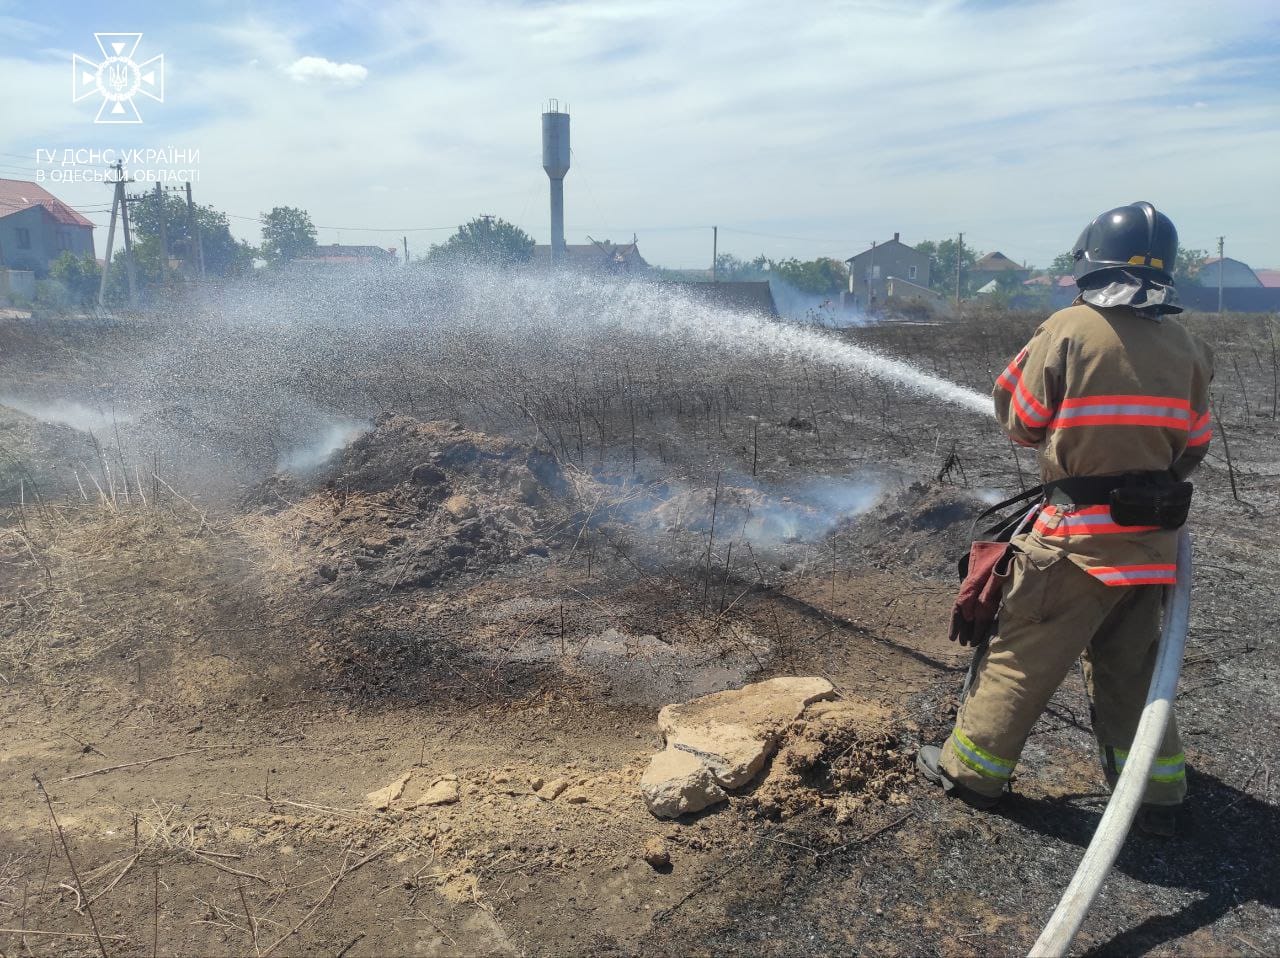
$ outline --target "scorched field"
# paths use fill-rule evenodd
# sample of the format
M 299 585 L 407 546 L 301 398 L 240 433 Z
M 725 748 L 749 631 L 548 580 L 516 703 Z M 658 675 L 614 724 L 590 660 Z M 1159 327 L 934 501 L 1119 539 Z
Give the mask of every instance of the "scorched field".
M 945 640 L 956 558 L 982 505 L 1037 481 L 1031 454 L 1013 449 L 990 419 L 855 345 L 983 394 L 1039 318 L 978 312 L 939 325 L 888 322 L 820 333 L 725 314 L 621 284 L 547 290 L 493 278 L 438 288 L 253 289 L 126 320 L 7 318 L 0 326 L 0 947 L 3 953 L 145 955 L 1023 954 L 1065 888 L 1106 802 L 1079 681 L 1069 680 L 1035 730 L 1009 796 L 993 814 L 942 801 L 914 778 L 914 748 L 947 732 L 967 656 Z M 1133 836 L 1075 945 L 1080 954 L 1273 954 L 1280 950 L 1277 597 L 1280 453 L 1274 321 L 1231 316 L 1186 319 L 1216 350 L 1215 443 L 1196 480 L 1194 613 L 1178 708 L 1187 744 L 1191 797 L 1175 840 Z M 829 681 L 837 698 L 782 724 L 765 768 L 705 812 L 657 819 L 640 796 L 640 777 L 661 746 L 660 707 L 779 675 Z

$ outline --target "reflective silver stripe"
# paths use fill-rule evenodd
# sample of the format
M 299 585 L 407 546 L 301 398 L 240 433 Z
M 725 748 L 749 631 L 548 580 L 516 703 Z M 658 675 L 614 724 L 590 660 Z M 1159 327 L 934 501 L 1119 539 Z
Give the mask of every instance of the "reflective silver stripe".
M 1042 414 L 1037 412 L 1024 398 L 1016 388 L 1012 393 L 1014 401 L 1018 408 L 1019 413 L 1024 420 L 1029 420 L 1038 425 L 1044 425 L 1052 418 L 1052 414 Z
M 1061 526 L 1080 526 L 1084 527 L 1108 525 L 1114 524 L 1114 518 L 1108 513 L 1106 514 L 1072 515 L 1062 515 Z
M 1210 425 L 1207 424 L 1197 429 L 1195 429 L 1188 435 L 1188 441 L 1190 442 L 1212 434 L 1212 429 Z
M 1014 764 L 982 750 L 956 729 L 952 734 L 952 742 L 961 760 L 972 769 L 988 777 L 1003 779 L 1008 779 L 1011 775 Z
M 1058 418 L 1064 419 L 1105 415 L 1153 416 L 1191 421 L 1191 412 L 1183 407 L 1171 405 L 1143 404 L 1090 404 L 1088 405 L 1076 405 L 1060 409 L 1057 414 Z
M 1176 570 L 1171 568 L 1167 570 L 1163 569 L 1141 570 L 1134 571 L 1126 570 L 1116 570 L 1104 572 L 1088 570 L 1095 578 L 1108 584 L 1128 582 L 1136 582 L 1151 583 L 1156 580 L 1155 584 L 1171 583 L 1175 580 Z
M 1185 778 L 1185 756 L 1183 752 L 1173 756 L 1160 756 L 1156 758 L 1149 774 L 1149 780 L 1168 782 Z M 1128 754 L 1126 750 L 1112 748 L 1117 772 L 1122 771 L 1125 765 Z M 1102 754 L 1103 765 L 1107 764 L 1105 750 Z

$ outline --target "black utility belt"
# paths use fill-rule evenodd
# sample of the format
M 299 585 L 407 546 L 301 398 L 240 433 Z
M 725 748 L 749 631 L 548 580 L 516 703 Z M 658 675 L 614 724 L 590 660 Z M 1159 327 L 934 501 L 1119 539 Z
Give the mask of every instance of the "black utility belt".
M 1176 529 L 1184 525 L 1188 517 L 1194 487 L 1190 482 L 1177 480 L 1167 471 L 1154 472 L 1138 472 L 1096 477 L 1069 477 L 1043 485 L 1045 500 L 1054 505 L 1076 506 L 1107 505 L 1110 509 L 1112 521 L 1119 526 L 1154 526 L 1165 529 Z

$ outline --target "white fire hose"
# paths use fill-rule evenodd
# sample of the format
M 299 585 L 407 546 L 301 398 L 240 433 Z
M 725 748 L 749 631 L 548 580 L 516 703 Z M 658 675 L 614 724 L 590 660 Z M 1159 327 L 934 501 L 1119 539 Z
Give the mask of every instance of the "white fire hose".
M 1191 542 L 1184 526 L 1178 537 L 1176 583 L 1165 596 L 1162 633 L 1154 672 L 1143 713 L 1115 789 L 1075 875 L 1029 954 L 1030 958 L 1053 958 L 1065 955 L 1117 857 L 1140 806 L 1147 782 L 1171 715 L 1181 667 L 1188 625 L 1192 576 Z

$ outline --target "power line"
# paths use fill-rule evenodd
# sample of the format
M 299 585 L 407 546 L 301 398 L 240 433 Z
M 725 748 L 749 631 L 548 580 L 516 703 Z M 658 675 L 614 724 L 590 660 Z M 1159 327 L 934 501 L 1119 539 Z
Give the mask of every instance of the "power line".
M 370 227 L 336 226 L 320 224 L 312 224 L 317 229 L 399 233 L 433 231 L 454 230 L 458 228 L 457 224 L 445 226 L 419 227 Z M 261 223 L 262 216 L 248 216 L 239 214 L 225 213 L 230 218 Z
M 784 239 L 796 241 L 820 243 L 841 244 L 846 244 L 851 241 L 846 237 L 840 238 L 830 238 L 804 237 L 785 234 L 780 234 L 749 230 L 724 226 L 720 227 L 727 232 L 770 238 Z

